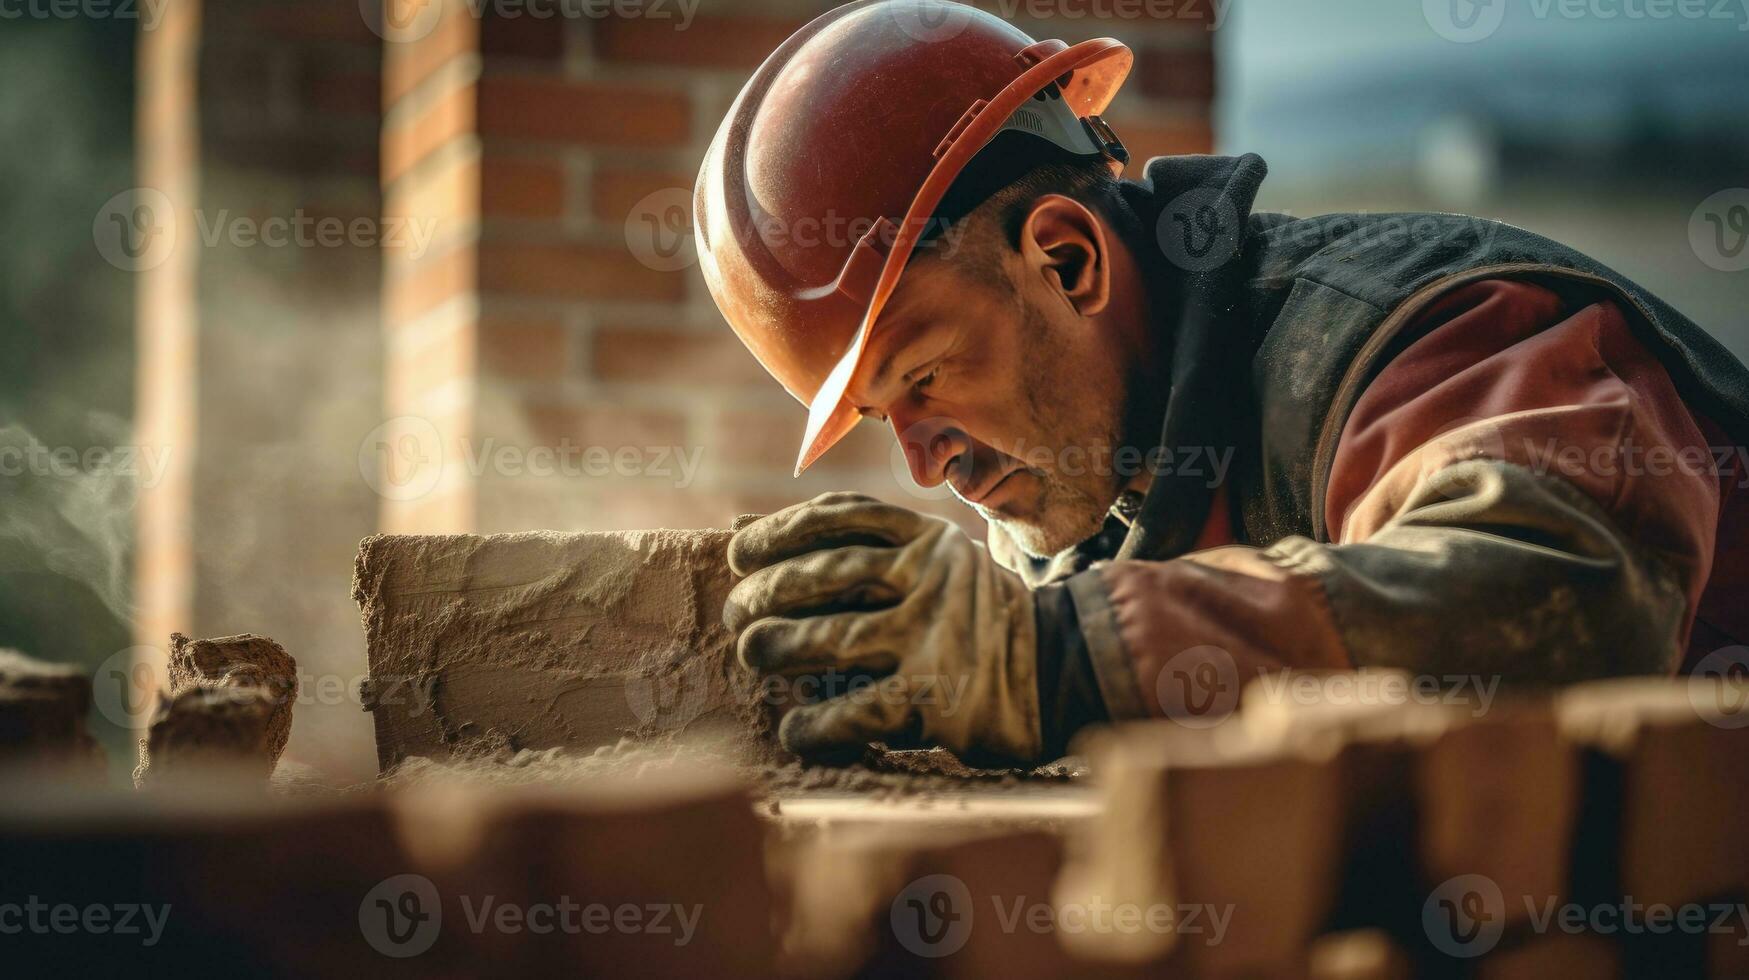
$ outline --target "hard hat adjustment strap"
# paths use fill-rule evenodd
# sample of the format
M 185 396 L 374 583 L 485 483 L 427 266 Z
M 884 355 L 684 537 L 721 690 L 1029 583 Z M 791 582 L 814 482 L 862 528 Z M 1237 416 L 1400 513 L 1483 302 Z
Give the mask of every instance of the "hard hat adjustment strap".
M 1111 128 L 1098 115 L 1081 118 L 1065 103 L 1057 86 L 1053 83 L 1016 109 L 998 130 L 997 134 L 1008 131 L 1022 132 L 1044 139 L 1075 155 L 1111 157 L 1122 163 L 1128 163 L 1128 152 Z

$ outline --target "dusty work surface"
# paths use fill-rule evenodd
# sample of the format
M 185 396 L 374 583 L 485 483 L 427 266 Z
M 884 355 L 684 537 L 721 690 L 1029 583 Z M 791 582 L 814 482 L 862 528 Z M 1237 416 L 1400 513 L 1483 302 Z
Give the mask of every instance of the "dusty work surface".
M 898 822 L 1021 828 L 1056 829 L 1094 815 L 1096 798 L 1081 764 L 1069 759 L 1031 770 L 986 770 L 969 768 L 945 750 L 892 750 L 873 745 L 859 763 L 843 767 L 808 766 L 770 751 L 751 759 L 739 744 L 692 740 L 635 741 L 631 739 L 581 755 L 559 749 L 517 750 L 503 740 L 484 739 L 467 744 L 444 760 L 410 757 L 381 777 L 381 785 L 390 788 L 456 780 L 490 784 L 586 784 L 599 778 L 638 778 L 682 767 L 701 767 L 731 773 L 751 789 L 755 813 L 788 829 Z

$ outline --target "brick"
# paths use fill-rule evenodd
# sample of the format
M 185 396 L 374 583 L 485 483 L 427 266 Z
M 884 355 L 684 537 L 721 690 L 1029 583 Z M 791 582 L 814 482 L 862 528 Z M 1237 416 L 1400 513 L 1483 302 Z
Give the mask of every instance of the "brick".
M 71 665 L 51 664 L 31 658 L 12 650 L 0 649 L 0 762 L 42 764 L 69 770 L 101 770 L 102 751 L 86 730 L 85 718 L 92 704 L 91 681 L 85 672 Z
M 565 214 L 566 178 L 563 163 L 555 157 L 513 155 L 489 151 L 483 158 L 480 190 L 481 206 L 486 215 L 497 217 L 538 218 L 560 219 Z
M 592 179 L 591 194 L 592 212 L 603 221 L 617 226 L 625 222 L 642 200 L 649 194 L 673 188 L 680 188 L 690 194 L 694 183 L 694 175 L 686 172 L 642 169 L 635 170 L 605 166 L 597 169 Z
M 1539 909 L 1549 900 L 1567 901 L 1572 843 L 1581 807 L 1581 761 L 1577 748 L 1560 737 L 1552 711 L 1541 705 L 1498 709 L 1479 722 L 1456 726 L 1420 750 L 1416 760 L 1416 796 L 1420 818 L 1418 839 L 1424 880 L 1435 885 L 1460 875 L 1482 874 L 1499 886 L 1508 923 L 1524 923 L 1528 904 Z
M 423 259 L 430 249 L 462 237 L 463 231 L 477 223 L 481 205 L 480 165 L 477 159 L 460 158 L 447 161 L 440 167 L 427 168 L 399 182 L 384 202 L 384 217 L 390 221 L 402 221 L 405 225 L 385 226 L 385 231 L 396 231 L 395 240 L 383 246 L 384 260 L 395 275 L 403 272 L 413 263 Z M 422 242 L 427 252 L 418 251 Z
M 478 275 L 476 246 L 464 245 L 442 251 L 435 255 L 428 254 L 409 268 L 405 274 L 388 278 L 384 283 L 386 325 L 391 330 L 459 296 L 467 295 L 475 290 Z
M 619 147 L 657 147 L 682 145 L 690 137 L 690 106 L 685 94 L 634 86 L 580 82 L 526 75 L 487 75 L 480 83 L 479 119 L 482 136 Z
M 1323 929 L 1336 907 L 1350 831 L 1350 777 L 1332 755 L 1301 753 L 1298 747 L 1252 740 L 1234 723 L 1198 730 L 1164 721 L 1123 726 L 1107 733 L 1090 748 L 1090 764 L 1104 791 L 1106 809 L 1090 830 L 1085 860 L 1067 870 L 1057 893 L 1069 900 L 1135 903 L 1142 908 L 1189 903 L 1233 910 L 1227 932 L 1220 944 L 1147 932 L 1087 937 L 1104 948 L 1106 958 L 1165 964 L 1181 975 L 1289 975 L 1301 971 L 1311 939 Z
M 679 273 L 659 272 L 643 264 L 623 248 L 567 243 L 527 243 L 495 242 L 483 248 L 480 257 L 480 286 L 487 293 L 583 300 L 679 301 L 686 295 L 686 277 Z
M 397 840 L 396 826 L 381 794 L 363 793 L 325 801 L 272 799 L 261 788 L 216 777 L 145 797 L 129 789 L 42 792 L 44 786 L 5 786 L 6 812 L 0 819 L 0 903 L 24 903 L 32 894 L 76 908 L 141 903 L 128 917 L 135 929 L 121 929 L 122 908 L 109 919 L 110 928 L 80 929 L 75 935 L 50 929 L 24 929 L 6 937 L 8 975 L 115 976 L 139 970 L 143 941 L 149 938 L 154 970 L 193 976 L 274 973 L 305 975 L 382 975 L 387 960 L 361 937 L 361 908 L 376 884 L 417 868 Z M 447 921 L 429 955 L 451 964 L 462 951 L 466 930 L 451 930 Z
M 559 446 L 567 442 L 573 445 L 603 447 L 611 449 L 627 446 L 684 446 L 686 442 L 686 420 L 676 412 L 631 408 L 607 403 L 577 404 L 535 402 L 524 407 L 524 414 L 536 444 L 543 446 Z
M 713 460 L 726 465 L 766 470 L 785 477 L 793 470 L 806 420 L 805 412 L 800 405 L 782 411 L 720 410 L 713 419 L 708 444 Z M 890 427 L 875 421 L 864 421 L 809 469 L 809 473 L 865 473 L 891 474 L 891 481 L 883 481 L 883 493 L 905 492 L 910 482 L 900 482 L 907 472 Z
M 172 633 L 168 671 L 170 699 L 153 723 L 134 778 L 137 785 L 145 785 L 172 776 L 198 775 L 202 765 L 227 761 L 248 768 L 264 781 L 272 773 L 290 735 L 293 706 L 299 687 L 296 661 L 273 639 L 248 633 L 211 639 L 191 640 L 181 633 Z
M 488 6 L 486 15 L 481 19 L 479 44 L 481 53 L 489 58 L 507 57 L 552 62 L 559 62 L 564 56 L 568 18 L 552 15 L 537 17 L 523 11 L 519 16 L 495 15 Z
M 1556 704 L 1563 735 L 1588 749 L 1587 817 L 1597 820 L 1583 838 L 1595 847 L 1615 847 L 1616 854 L 1588 853 L 1574 860 L 1602 868 L 1619 865 L 1619 879 L 1609 891 L 1632 896 L 1637 902 L 1675 905 L 1739 891 L 1749 882 L 1749 838 L 1738 831 L 1742 813 L 1749 812 L 1749 727 L 1741 727 L 1740 706 L 1749 693 L 1743 687 L 1699 677 L 1673 680 L 1629 678 L 1567 687 Z M 1672 833 L 1671 814 L 1682 814 L 1680 832 Z
M 614 744 L 629 731 L 745 732 L 731 705 L 744 694 L 750 707 L 751 680 L 733 662 L 732 639 L 718 618 L 732 580 L 726 563 L 727 531 L 644 531 L 615 533 L 416 536 L 376 535 L 363 541 L 356 563 L 353 596 L 363 611 L 370 676 L 366 703 L 375 720 L 380 768 L 385 772 L 409 756 L 444 759 L 465 742 L 495 731 L 514 738 L 515 747 L 587 749 Z
M 688 385 L 733 385 L 756 386 L 776 384 L 729 329 L 697 330 L 604 326 L 593 332 L 591 360 L 595 375 L 604 380 Z
M 479 21 L 466 10 L 464 2 L 450 2 L 428 35 L 417 41 L 384 44 L 384 79 L 383 100 L 384 106 L 392 106 L 421 83 L 447 64 L 462 56 L 477 51 L 479 43 Z M 417 2 L 417 0 L 399 0 L 399 2 Z
M 1205 49 L 1157 49 L 1142 52 L 1137 59 L 1133 84 L 1138 85 L 1141 93 L 1153 98 L 1183 100 L 1207 103 L 1214 98 L 1216 77 L 1213 51 Z
M 477 113 L 475 85 L 470 84 L 455 87 L 414 116 L 399 119 L 385 126 L 382 138 L 382 180 L 385 185 L 393 183 L 420 161 L 451 141 L 472 136 L 475 132 Z
M 431 872 L 440 895 L 496 896 L 501 903 L 525 908 L 566 902 L 641 909 L 651 929 L 576 928 L 516 933 L 488 929 L 470 941 L 480 960 L 466 974 L 500 972 L 535 975 L 694 977 L 775 976 L 774 894 L 767 882 L 765 828 L 755 816 L 744 784 L 725 768 L 683 764 L 664 771 L 600 772 L 567 787 L 491 787 L 465 795 L 406 796 L 404 804 L 411 813 L 431 815 L 484 795 L 492 802 L 466 807 L 479 815 L 477 843 L 454 867 Z M 680 910 L 694 924 L 691 936 L 682 943 L 678 917 L 667 914 L 668 933 L 647 915 L 651 905 Z M 445 909 L 444 932 L 452 915 L 463 922 L 460 905 L 452 899 Z
M 375 72 L 325 70 L 306 71 L 301 88 L 301 102 L 316 113 L 379 119 L 382 112 L 382 77 Z
M 601 21 L 594 31 L 596 56 L 602 60 L 688 67 L 752 70 L 802 25 L 804 20 L 706 15 L 696 18 L 684 29 L 679 29 L 680 20 L 614 17 Z
M 558 317 L 489 315 L 481 320 L 479 345 L 481 364 L 485 370 L 497 376 L 515 380 L 553 381 L 566 376 L 570 362 L 565 326 Z

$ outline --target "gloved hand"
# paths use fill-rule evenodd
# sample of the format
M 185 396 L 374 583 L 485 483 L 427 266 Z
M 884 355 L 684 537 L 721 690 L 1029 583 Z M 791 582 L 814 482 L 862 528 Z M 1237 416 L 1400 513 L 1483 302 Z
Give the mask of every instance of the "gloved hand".
M 1041 750 L 1034 597 L 1024 583 L 950 522 L 851 493 L 830 493 L 771 514 L 738 530 L 727 549 L 732 571 L 746 577 L 732 589 L 723 612 L 726 626 L 737 634 L 740 662 L 760 674 L 787 677 L 866 672 L 880 679 L 852 691 L 793 709 L 782 721 L 778 735 L 785 749 L 810 760 L 854 758 L 869 741 L 916 737 L 972 759 L 1036 760 Z

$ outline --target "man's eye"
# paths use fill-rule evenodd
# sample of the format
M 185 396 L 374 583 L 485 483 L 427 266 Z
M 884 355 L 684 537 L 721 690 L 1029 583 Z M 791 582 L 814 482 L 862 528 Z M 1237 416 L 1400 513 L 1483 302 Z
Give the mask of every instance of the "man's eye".
M 913 383 L 913 389 L 919 391 L 924 389 L 934 382 L 940 370 L 940 366 L 938 364 L 926 374 L 916 379 Z

